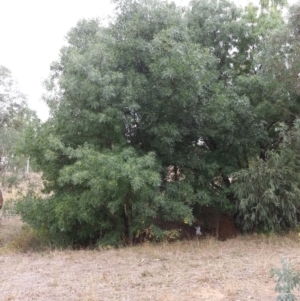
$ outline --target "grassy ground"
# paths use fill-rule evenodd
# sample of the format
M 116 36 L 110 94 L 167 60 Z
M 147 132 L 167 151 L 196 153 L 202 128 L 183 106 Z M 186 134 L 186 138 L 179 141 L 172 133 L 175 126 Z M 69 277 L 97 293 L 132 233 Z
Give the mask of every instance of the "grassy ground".
M 275 279 L 270 278 L 270 268 L 275 267 L 280 267 L 280 259 L 285 258 L 289 259 L 295 270 L 300 270 L 300 244 L 299 237 L 295 234 L 268 237 L 264 236 L 254 236 L 240 237 L 222 242 L 210 239 L 155 245 L 147 244 L 131 248 L 126 248 L 114 250 L 90 250 L 74 251 L 68 250 L 62 251 L 49 249 L 41 252 L 31 251 L 36 242 L 33 233 L 23 228 L 19 218 L 6 219 L 2 217 L 0 228 L 0 301 L 19 300 L 39 300 L 43 301 L 64 300 L 90 300 L 126 300 L 130 301 L 151 300 L 169 301 L 196 300 L 233 300 L 237 301 L 250 300 L 276 300 L 275 285 Z

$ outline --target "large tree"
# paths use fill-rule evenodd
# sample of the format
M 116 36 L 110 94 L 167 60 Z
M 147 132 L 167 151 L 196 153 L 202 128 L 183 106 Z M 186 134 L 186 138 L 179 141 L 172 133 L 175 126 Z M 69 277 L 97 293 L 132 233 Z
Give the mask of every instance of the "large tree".
M 46 199 L 28 200 L 18 205 L 24 219 L 36 228 L 48 232 L 53 238 L 70 243 L 86 244 L 92 242 L 103 244 L 117 244 L 123 241 L 131 244 L 140 233 L 162 220 L 192 223 L 200 206 L 212 207 L 217 215 L 224 212 L 248 214 L 239 204 L 244 195 L 233 188 L 231 176 L 241 170 L 250 170 L 257 156 L 265 162 L 268 158 L 267 152 L 278 147 L 282 141 L 282 135 L 274 129 L 278 122 L 287 122 L 286 117 L 299 109 L 294 101 L 282 111 L 287 95 L 279 92 L 278 97 L 274 97 L 274 75 L 268 71 L 266 56 L 268 43 L 265 38 L 275 29 L 285 25 L 276 10 L 259 14 L 258 9 L 250 6 L 243 10 L 228 1 L 192 1 L 187 9 L 178 8 L 173 4 L 156 0 L 146 1 L 119 0 L 117 5 L 115 18 L 107 28 L 95 21 L 81 21 L 67 35 L 68 45 L 61 50 L 60 60 L 51 66 L 52 72 L 47 84 L 49 91 L 48 103 L 51 109 L 51 118 L 37 130 L 29 132 L 25 152 L 35 159 L 44 176 L 46 191 L 51 195 Z

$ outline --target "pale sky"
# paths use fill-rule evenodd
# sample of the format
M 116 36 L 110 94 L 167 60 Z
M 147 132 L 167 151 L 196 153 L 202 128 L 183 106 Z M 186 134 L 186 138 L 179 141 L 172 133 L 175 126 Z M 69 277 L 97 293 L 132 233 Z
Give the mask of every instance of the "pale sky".
M 59 52 L 64 43 L 64 39 L 68 31 L 76 25 L 77 21 L 84 18 L 88 19 L 100 17 L 105 17 L 113 13 L 113 5 L 110 0 L 4 0 L 0 0 L 1 5 L 0 14 L 0 64 L 11 70 L 12 74 L 19 83 L 21 92 L 27 95 L 30 108 L 36 110 L 40 119 L 45 120 L 48 116 L 48 110 L 46 105 L 42 102 L 41 97 L 44 91 L 42 83 L 48 76 L 50 72 L 49 68 L 51 63 L 58 59 Z M 190 0 L 174 0 L 178 5 L 187 5 Z M 234 0 L 238 4 L 242 4 L 249 1 L 245 0 Z

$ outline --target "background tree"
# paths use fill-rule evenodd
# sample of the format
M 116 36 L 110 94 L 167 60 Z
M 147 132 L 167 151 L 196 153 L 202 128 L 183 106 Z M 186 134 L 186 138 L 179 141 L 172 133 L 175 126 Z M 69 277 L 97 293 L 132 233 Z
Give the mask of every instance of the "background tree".
M 28 108 L 25 95 L 21 93 L 17 84 L 16 80 L 12 77 L 11 72 L 6 68 L 0 65 L 0 173 L 2 186 L 11 185 L 18 180 L 18 172 L 25 172 L 26 163 L 27 157 L 17 155 L 16 145 L 21 141 L 25 127 L 34 120 L 38 120 L 34 112 Z

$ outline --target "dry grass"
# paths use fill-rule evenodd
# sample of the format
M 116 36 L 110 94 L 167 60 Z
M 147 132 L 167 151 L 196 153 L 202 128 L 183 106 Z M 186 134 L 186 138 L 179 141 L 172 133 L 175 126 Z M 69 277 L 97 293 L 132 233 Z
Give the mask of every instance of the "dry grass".
M 37 236 L 35 232 L 28 227 L 24 226 L 20 230 L 15 232 L 15 233 L 8 237 L 7 235 L 0 233 L 0 255 L 3 254 L 19 253 L 34 252 L 46 250 L 46 246 L 43 244 L 43 240 Z M 2 229 L 1 225 L 0 229 Z
M 296 269 L 300 270 L 300 246 L 299 238 L 296 234 L 269 237 L 261 235 L 238 238 L 221 242 L 211 239 L 154 245 L 146 244 L 135 247 L 112 250 L 53 251 L 35 252 L 29 251 L 33 248 L 23 248 L 28 237 L 20 239 L 24 233 L 19 220 L 9 219 L 2 219 L 0 227 L 1 236 L 6 236 L 6 245 L 0 247 L 0 297 L 1 301 L 16 300 L 73 300 L 95 301 L 102 300 L 128 300 L 132 301 L 149 300 L 171 301 L 194 300 L 235 300 L 275 300 L 277 295 L 274 291 L 275 280 L 270 278 L 269 270 L 273 267 L 280 267 L 280 258 L 286 258 L 290 260 Z M 10 242 L 8 237 L 9 227 L 13 231 Z M 16 240 L 20 243 L 15 248 Z
M 21 234 L 23 225 L 19 217 L 10 218 L 0 217 L 0 245 L 0 250 L 2 250 L 3 246 L 11 242 L 13 239 Z M 1 216 L 2 213 L 0 211 L 0 216 Z
M 3 215 L 3 210 L 0 210 L 0 254 L 3 254 L 5 252 L 25 252 L 29 250 L 35 250 L 40 247 L 40 242 L 35 233 L 28 228 L 24 226 L 19 217 L 14 216 L 7 218 Z M 41 194 L 42 186 L 41 174 L 35 173 L 30 173 L 28 174 L 23 174 L 22 180 L 18 185 L 11 188 L 7 187 L 1 188 L 4 200 L 4 206 L 11 201 L 25 195 L 29 190 L 33 190 Z M 1 301 L 1 294 L 0 299 Z

